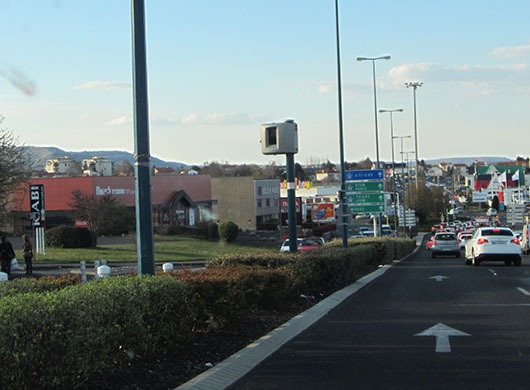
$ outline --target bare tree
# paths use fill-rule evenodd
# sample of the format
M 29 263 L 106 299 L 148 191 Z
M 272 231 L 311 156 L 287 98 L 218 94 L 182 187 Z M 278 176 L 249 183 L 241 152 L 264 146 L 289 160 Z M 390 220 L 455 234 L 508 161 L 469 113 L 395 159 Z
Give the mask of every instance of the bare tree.
M 133 165 L 127 160 L 125 160 L 120 163 L 122 164 L 117 165 L 114 170 L 114 175 L 119 176 L 119 175 L 126 176 L 134 176 L 134 169 Z
M 31 170 L 29 157 L 25 148 L 18 145 L 18 138 L 10 131 L 0 127 L 0 221 L 4 221 L 9 210 L 9 205 L 12 199 L 12 195 L 16 190 L 20 188 L 23 183 L 27 182 Z M 0 115 L 0 126 L 3 121 L 4 117 Z

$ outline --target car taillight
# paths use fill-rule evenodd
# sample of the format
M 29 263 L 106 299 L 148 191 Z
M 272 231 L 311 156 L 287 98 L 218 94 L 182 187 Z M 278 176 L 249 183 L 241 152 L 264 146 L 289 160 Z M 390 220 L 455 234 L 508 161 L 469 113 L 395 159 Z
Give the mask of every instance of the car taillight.
M 520 242 L 518 238 L 515 238 L 510 241 L 510 242 L 515 244 L 519 244 Z
M 477 244 L 480 245 L 485 243 L 489 243 L 489 240 L 488 240 L 484 238 L 480 238 L 477 240 Z

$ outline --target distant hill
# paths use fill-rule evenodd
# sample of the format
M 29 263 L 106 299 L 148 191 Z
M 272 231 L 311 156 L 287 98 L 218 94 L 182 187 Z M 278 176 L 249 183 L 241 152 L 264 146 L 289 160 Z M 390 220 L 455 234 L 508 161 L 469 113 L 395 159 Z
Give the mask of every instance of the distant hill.
M 485 162 L 489 164 L 494 164 L 500 162 L 509 161 L 513 161 L 515 160 L 510 158 L 504 157 L 494 157 L 488 156 L 490 157 L 453 157 L 434 159 L 426 160 L 426 163 L 432 165 L 438 164 L 444 162 L 455 164 L 466 164 L 467 166 L 472 165 L 476 161 L 481 162 Z
M 105 157 L 117 164 L 121 164 L 125 159 L 134 165 L 134 155 L 130 152 L 111 150 L 84 151 L 78 152 L 68 151 L 55 147 L 26 146 L 32 161 L 34 169 L 43 169 L 47 160 L 55 158 L 67 156 L 75 160 L 80 162 L 84 159 L 90 158 L 96 156 L 101 157 Z M 189 165 L 179 162 L 165 161 L 152 156 L 151 159 L 151 165 L 158 167 L 170 167 L 176 170 L 185 169 L 189 168 Z

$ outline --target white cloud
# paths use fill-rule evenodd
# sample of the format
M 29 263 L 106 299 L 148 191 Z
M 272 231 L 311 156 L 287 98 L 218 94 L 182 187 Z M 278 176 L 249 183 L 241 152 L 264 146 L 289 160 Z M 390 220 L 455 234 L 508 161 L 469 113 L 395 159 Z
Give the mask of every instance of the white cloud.
M 509 46 L 497 48 L 491 51 L 490 54 L 495 57 L 500 58 L 521 58 L 530 56 L 530 45 L 522 45 L 518 46 Z
M 187 125 L 237 125 L 253 124 L 264 120 L 264 117 L 260 115 L 256 115 L 237 113 L 231 112 L 233 113 L 214 113 L 201 115 L 194 113 L 188 115 L 180 119 L 172 118 L 154 119 L 151 124 L 158 125 L 172 125 L 176 124 Z
M 402 88 L 406 82 L 415 81 L 420 81 L 431 84 L 455 84 L 465 88 L 479 90 L 481 94 L 488 94 L 490 89 L 509 88 L 521 88 L 522 85 L 526 85 L 528 78 L 530 78 L 530 66 L 526 64 L 506 65 L 489 66 L 483 65 L 444 65 L 426 62 L 415 64 L 406 64 L 394 67 L 383 77 L 380 84 L 382 88 L 391 89 L 397 89 Z
M 317 86 L 317 92 L 320 94 L 325 94 L 330 92 L 335 88 L 333 84 L 329 83 L 322 83 L 318 85 Z
M 79 85 L 74 87 L 75 90 L 89 89 L 106 90 L 113 90 L 126 88 L 130 88 L 131 84 L 126 82 L 110 81 L 90 81 L 86 83 L 81 85 Z
M 119 126 L 128 124 L 132 123 L 132 118 L 124 116 L 122 116 L 117 118 L 116 118 L 104 123 L 104 126 L 110 127 L 111 126 Z

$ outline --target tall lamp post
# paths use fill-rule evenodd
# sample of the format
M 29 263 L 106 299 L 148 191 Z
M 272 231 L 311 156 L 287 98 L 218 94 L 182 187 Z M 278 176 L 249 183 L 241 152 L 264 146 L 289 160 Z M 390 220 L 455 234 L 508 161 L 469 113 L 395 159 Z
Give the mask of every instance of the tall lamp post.
M 414 115 L 414 125 L 415 147 L 415 180 L 416 190 L 418 190 L 418 152 L 417 131 L 417 127 L 416 104 L 416 90 L 417 88 L 422 86 L 424 82 L 407 82 L 405 84 L 407 88 L 413 88 L 413 93 Z
M 402 193 L 403 205 L 404 205 L 405 195 L 405 191 L 404 170 L 404 166 L 403 153 L 404 155 L 403 148 L 403 139 L 406 138 L 412 138 L 410 137 L 412 136 L 409 135 L 405 136 L 394 136 L 393 139 L 400 139 L 401 143 L 401 150 L 400 148 L 401 156 L 402 177 L 403 184 L 402 182 L 402 189 L 403 189 Z M 406 221 L 405 219 L 403 225 L 404 229 L 404 235 L 406 235 Z M 405 210 L 405 208 L 402 209 Z M 405 215 L 401 216 L 404 217 L 404 216 Z
M 392 170 L 393 188 L 394 210 L 394 231 L 397 232 L 397 211 L 396 186 L 395 166 L 394 149 L 394 145 L 393 141 L 394 137 L 393 132 L 393 112 L 403 112 L 402 108 L 399 109 L 387 110 L 379 110 L 379 113 L 390 113 L 391 142 L 392 158 Z
M 345 173 L 343 131 L 342 99 L 341 82 L 341 72 L 340 51 L 339 28 L 339 23 L 338 0 L 335 0 L 336 30 L 336 40 L 337 62 L 338 104 L 339 126 L 340 161 L 341 169 L 341 184 L 340 199 L 342 211 L 342 244 L 343 248 L 348 248 L 348 236 L 347 213 L 345 190 Z
M 404 222 L 404 233 L 405 237 L 407 236 L 406 229 L 406 210 L 405 193 L 406 185 L 403 189 L 403 215 L 402 215 Z M 409 154 L 415 154 L 415 152 L 414 151 L 411 151 L 407 152 L 401 152 L 402 156 L 402 160 L 403 159 L 403 155 L 406 155 L 405 162 L 406 160 L 407 168 L 407 174 L 409 178 L 410 176 L 409 161 L 411 161 L 409 157 Z
M 387 56 L 373 57 L 357 57 L 357 61 L 372 61 L 373 79 L 374 101 L 375 125 L 376 152 L 377 169 L 380 169 L 379 151 L 378 130 L 378 120 L 377 113 L 378 115 L 377 106 L 376 84 L 375 61 L 380 60 L 390 60 L 392 56 L 388 55 Z M 378 235 L 381 236 L 382 234 L 381 217 L 381 213 L 378 213 L 378 225 L 379 223 L 378 231 Z

